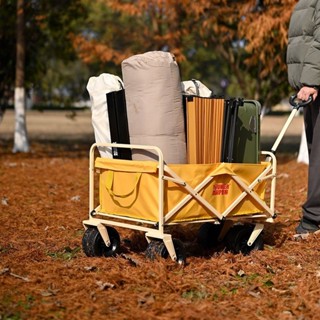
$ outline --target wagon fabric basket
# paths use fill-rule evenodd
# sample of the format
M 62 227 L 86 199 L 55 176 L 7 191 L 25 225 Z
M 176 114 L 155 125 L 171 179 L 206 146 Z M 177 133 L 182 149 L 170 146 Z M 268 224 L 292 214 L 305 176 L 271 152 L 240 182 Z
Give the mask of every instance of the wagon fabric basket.
M 163 214 L 165 224 L 215 219 L 224 216 L 244 216 L 265 211 L 264 200 L 266 181 L 258 178 L 271 163 L 265 162 L 257 164 L 218 163 L 212 164 L 172 164 L 164 166 L 163 175 L 159 170 L 159 162 L 149 161 L 139 161 L 117 160 L 97 157 L 95 161 L 95 167 L 99 172 L 99 190 L 100 212 L 115 215 L 153 222 L 159 221 L 159 203 L 162 199 L 158 196 L 163 183 Z

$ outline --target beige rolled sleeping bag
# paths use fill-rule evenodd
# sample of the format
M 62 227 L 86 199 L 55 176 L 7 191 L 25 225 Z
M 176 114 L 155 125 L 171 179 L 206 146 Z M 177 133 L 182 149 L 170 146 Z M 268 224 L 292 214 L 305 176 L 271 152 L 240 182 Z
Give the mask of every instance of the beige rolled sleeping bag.
M 182 100 L 182 94 L 180 74 L 178 65 L 174 57 L 171 53 L 159 51 L 153 51 L 142 54 L 135 55 L 123 61 L 121 66 L 126 98 L 129 130 L 131 144 L 146 145 L 154 145 L 159 147 L 163 151 L 165 163 L 186 163 L 186 150 L 185 127 Z M 148 160 L 157 158 L 150 151 L 138 150 L 132 150 L 132 160 Z

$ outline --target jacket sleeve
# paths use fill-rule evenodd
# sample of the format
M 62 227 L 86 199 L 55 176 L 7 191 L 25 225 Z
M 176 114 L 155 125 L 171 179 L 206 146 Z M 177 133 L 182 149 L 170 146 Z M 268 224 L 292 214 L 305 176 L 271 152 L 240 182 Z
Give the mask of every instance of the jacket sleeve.
M 305 57 L 304 64 L 302 70 L 300 82 L 303 84 L 313 86 L 320 86 L 320 0 L 316 4 L 314 19 L 314 24 L 313 39 Z

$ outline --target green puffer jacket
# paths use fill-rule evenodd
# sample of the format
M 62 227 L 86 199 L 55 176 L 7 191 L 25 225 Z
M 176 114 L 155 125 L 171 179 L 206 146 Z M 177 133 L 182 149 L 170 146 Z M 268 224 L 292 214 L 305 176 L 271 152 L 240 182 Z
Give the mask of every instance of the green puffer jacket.
M 320 86 L 320 0 L 300 0 L 295 7 L 291 17 L 288 33 L 287 63 L 288 69 L 288 79 L 291 86 L 296 90 L 300 89 L 302 85 L 313 86 Z

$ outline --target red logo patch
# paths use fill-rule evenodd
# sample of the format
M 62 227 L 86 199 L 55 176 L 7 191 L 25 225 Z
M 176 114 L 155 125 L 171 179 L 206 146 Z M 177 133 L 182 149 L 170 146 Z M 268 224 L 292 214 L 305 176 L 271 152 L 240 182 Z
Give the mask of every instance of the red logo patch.
M 215 195 L 227 195 L 229 190 L 229 184 L 219 183 L 218 183 L 213 186 L 213 190 L 212 194 Z

